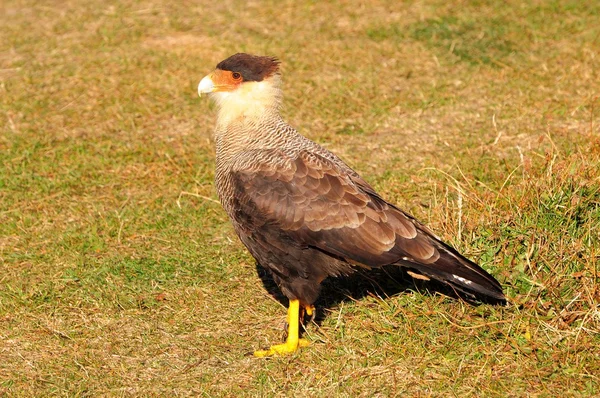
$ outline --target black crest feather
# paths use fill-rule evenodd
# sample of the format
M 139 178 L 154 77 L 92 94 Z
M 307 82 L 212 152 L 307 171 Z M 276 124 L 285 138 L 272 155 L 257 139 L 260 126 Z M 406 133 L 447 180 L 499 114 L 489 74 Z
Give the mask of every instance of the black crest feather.
M 257 56 L 244 53 L 237 53 L 222 61 L 217 66 L 217 68 L 223 70 L 240 73 L 245 81 L 261 81 L 275 74 L 279 69 L 280 62 L 275 58 L 267 56 Z

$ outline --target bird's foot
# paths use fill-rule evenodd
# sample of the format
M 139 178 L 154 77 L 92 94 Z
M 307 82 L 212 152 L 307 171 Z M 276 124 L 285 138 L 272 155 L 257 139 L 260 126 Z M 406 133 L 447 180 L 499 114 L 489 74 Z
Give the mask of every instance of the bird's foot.
M 283 356 L 292 354 L 298 350 L 298 348 L 307 346 L 310 344 L 308 340 L 304 339 L 299 339 L 296 341 L 291 341 L 289 340 L 285 343 L 271 346 L 269 350 L 259 350 L 254 352 L 254 356 L 262 358 L 264 357 L 277 356 Z
M 301 319 L 302 319 L 304 318 L 304 314 L 308 315 L 310 318 L 309 322 L 311 322 L 314 320 L 316 312 L 315 309 L 314 305 L 305 305 L 307 306 L 302 306 L 303 312 L 301 315 Z
M 313 317 L 314 315 L 315 310 L 315 306 L 313 305 L 305 305 L 307 306 L 303 306 L 304 310 L 306 314 L 307 315 Z
M 295 299 L 290 301 L 287 316 L 287 324 L 288 322 L 287 330 L 286 343 L 272 346 L 267 350 L 263 350 L 255 351 L 254 355 L 257 357 L 282 356 L 291 354 L 295 352 L 301 347 L 305 347 L 310 344 L 307 340 L 299 338 L 299 326 L 300 304 L 299 300 Z M 314 313 L 314 307 L 310 306 L 310 314 Z M 308 307 L 304 309 L 308 311 Z

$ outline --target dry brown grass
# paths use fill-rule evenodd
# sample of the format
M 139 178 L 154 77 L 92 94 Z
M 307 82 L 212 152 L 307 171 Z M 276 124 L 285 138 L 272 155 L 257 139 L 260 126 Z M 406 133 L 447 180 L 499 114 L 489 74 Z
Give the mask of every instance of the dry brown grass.
M 288 3 L 223 1 L 175 4 L 156 2 L 36 2 L 16 0 L 0 4 L 0 393 L 9 396 L 299 396 L 526 396 L 599 395 L 600 325 L 598 263 L 600 259 L 600 99 L 598 6 L 572 1 L 510 3 L 357 1 Z M 309 324 L 307 334 L 314 344 L 291 357 L 257 360 L 246 353 L 280 339 L 284 308 L 264 290 L 248 254 L 238 243 L 219 204 L 214 203 L 211 131 L 215 120 L 210 105 L 196 96 L 197 81 L 221 59 L 238 51 L 277 55 L 283 62 L 286 118 L 303 132 L 341 155 L 390 199 L 405 207 L 500 279 L 513 305 L 506 308 L 470 305 L 425 291 L 427 285 L 377 280 L 381 288 L 330 281 L 321 301 L 321 325 Z

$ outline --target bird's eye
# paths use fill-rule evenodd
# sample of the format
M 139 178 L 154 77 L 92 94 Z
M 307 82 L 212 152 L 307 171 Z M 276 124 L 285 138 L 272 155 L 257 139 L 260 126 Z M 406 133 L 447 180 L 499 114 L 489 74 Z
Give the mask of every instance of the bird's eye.
M 232 77 L 236 80 L 242 79 L 241 78 L 241 74 L 237 72 L 233 72 L 232 75 Z

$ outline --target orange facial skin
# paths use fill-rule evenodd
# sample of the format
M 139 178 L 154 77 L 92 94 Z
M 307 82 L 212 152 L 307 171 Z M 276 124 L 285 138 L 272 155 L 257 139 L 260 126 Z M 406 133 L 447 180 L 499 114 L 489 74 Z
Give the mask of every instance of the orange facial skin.
M 214 85 L 214 92 L 234 91 L 244 80 L 241 74 L 237 72 L 227 71 L 217 69 L 208 76 L 212 81 Z

